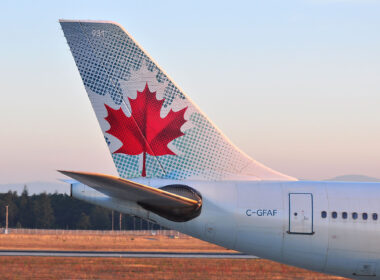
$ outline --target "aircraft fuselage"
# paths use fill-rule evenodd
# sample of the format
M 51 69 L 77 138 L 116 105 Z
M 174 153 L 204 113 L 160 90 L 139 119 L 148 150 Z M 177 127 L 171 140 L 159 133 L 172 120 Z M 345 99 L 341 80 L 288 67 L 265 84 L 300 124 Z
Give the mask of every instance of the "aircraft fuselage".
M 354 278 L 377 276 L 380 280 L 380 240 L 380 221 L 378 216 L 380 212 L 380 183 L 313 182 L 301 181 L 291 182 L 229 181 L 217 182 L 195 181 L 186 181 L 186 184 L 199 191 L 202 195 L 203 202 L 201 214 L 195 219 L 181 223 L 169 221 L 132 203 L 129 205 L 122 201 L 108 197 L 80 183 L 73 187 L 73 196 L 97 204 L 122 212 L 139 216 L 156 222 L 164 226 L 221 246 L 283 263 L 318 271 Z M 155 187 L 160 187 L 174 182 L 167 180 L 155 179 L 143 182 Z

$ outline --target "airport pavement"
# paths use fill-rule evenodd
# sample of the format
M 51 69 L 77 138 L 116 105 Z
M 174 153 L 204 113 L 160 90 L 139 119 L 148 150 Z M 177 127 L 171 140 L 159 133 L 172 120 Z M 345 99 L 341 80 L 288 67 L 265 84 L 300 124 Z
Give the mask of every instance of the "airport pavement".
M 22 250 L 0 250 L 0 256 L 28 256 L 51 257 L 95 257 L 108 258 L 112 257 L 125 258 L 203 258 L 226 259 L 253 259 L 257 257 L 244 254 L 240 253 L 225 253 L 217 252 L 213 253 L 207 252 L 161 252 L 135 251 L 125 251 L 127 252 L 119 251 L 64 251 Z

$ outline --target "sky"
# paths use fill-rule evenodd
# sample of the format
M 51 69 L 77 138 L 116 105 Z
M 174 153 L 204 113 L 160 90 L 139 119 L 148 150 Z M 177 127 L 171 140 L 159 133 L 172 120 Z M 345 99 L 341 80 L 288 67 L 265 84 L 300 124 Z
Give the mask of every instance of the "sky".
M 2 0 L 0 23 L 1 44 L 0 91 L 1 96 L 0 109 L 0 184 L 33 181 L 53 181 L 62 177 L 55 170 L 62 169 L 99 172 L 117 175 L 115 168 L 70 52 L 57 19 L 81 19 L 110 20 L 118 22 L 132 35 L 219 128 L 240 148 L 255 159 L 276 170 L 301 179 L 319 180 L 346 174 L 360 174 L 380 178 L 380 1 L 361 0 L 237 1 L 85 1 L 14 1 Z

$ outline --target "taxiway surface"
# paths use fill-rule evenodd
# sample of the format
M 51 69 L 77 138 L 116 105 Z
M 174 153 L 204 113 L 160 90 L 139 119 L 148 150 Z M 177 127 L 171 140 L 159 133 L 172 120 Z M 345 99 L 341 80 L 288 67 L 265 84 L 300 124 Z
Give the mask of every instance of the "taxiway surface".
M 120 258 L 199 258 L 234 259 L 252 259 L 257 257 L 244 254 L 240 253 L 225 253 L 193 252 L 159 252 L 137 251 L 125 251 L 127 252 L 119 251 L 65 251 L 23 250 L 0 250 L 0 256 L 29 256 L 52 257 L 90 257 L 113 258 L 117 257 Z

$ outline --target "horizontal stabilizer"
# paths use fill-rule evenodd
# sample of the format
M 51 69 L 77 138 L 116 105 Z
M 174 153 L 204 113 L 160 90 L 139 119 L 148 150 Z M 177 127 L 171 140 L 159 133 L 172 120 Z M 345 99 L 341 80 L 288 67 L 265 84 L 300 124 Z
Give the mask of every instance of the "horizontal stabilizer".
M 109 175 L 95 173 L 66 171 L 59 171 L 59 172 L 97 190 L 98 191 L 111 197 L 123 200 L 136 202 L 139 205 L 145 209 L 172 221 L 181 222 L 187 221 L 196 217 L 200 214 L 202 203 L 200 196 L 194 196 L 195 199 L 190 198 L 160 189 L 155 188 L 117 177 Z

